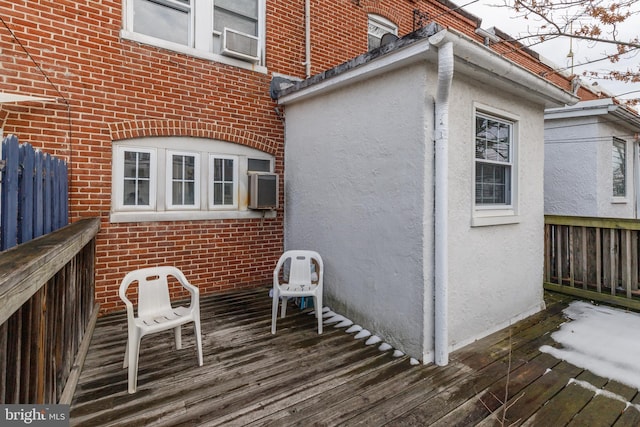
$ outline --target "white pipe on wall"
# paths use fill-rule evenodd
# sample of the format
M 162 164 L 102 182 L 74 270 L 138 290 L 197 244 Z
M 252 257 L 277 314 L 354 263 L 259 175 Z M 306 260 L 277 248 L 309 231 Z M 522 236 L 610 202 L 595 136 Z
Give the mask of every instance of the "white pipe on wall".
M 435 284 L 435 317 L 434 321 L 435 329 L 434 356 L 436 365 L 443 366 L 448 364 L 449 347 L 448 338 L 448 133 L 449 95 L 454 69 L 453 43 L 445 40 L 446 30 L 436 34 L 429 39 L 430 43 L 438 48 L 438 79 L 435 103 L 435 234 L 434 250 L 435 254 L 434 266 Z
M 305 58 L 306 76 L 307 78 L 311 77 L 311 39 L 310 16 L 310 0 L 305 0 Z

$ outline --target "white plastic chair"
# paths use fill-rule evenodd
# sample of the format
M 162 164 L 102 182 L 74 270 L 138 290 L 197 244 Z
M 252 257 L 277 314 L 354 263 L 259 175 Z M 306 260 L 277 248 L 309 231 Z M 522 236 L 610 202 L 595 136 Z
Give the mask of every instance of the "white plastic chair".
M 322 259 L 317 252 L 304 250 L 293 250 L 291 251 L 286 251 L 280 258 L 273 272 L 273 282 L 272 325 L 271 330 L 272 334 L 276 334 L 276 325 L 278 306 L 280 299 L 282 299 L 281 318 L 285 317 L 288 297 L 305 297 L 309 296 L 313 297 L 315 314 L 318 322 L 318 333 L 322 334 L 323 263 Z M 281 271 L 287 260 L 290 260 L 288 276 L 281 281 Z M 312 272 L 314 265 L 316 271 Z
M 176 349 L 182 349 L 181 330 L 181 325 L 190 322 L 194 322 L 195 335 L 197 344 L 199 366 L 203 365 L 199 304 L 199 292 L 198 288 L 190 284 L 180 270 L 174 267 L 165 266 L 140 269 L 128 273 L 122 281 L 119 290 L 119 296 L 126 305 L 128 322 L 128 339 L 126 347 L 123 368 L 128 367 L 128 390 L 130 394 L 135 393 L 137 384 L 138 359 L 141 338 L 147 334 L 174 329 Z M 170 299 L 168 284 L 168 276 L 174 276 L 186 290 L 190 291 L 191 299 L 189 307 L 172 307 Z M 135 316 L 133 303 L 126 296 L 127 289 L 133 282 L 138 282 L 138 294 L 137 317 Z

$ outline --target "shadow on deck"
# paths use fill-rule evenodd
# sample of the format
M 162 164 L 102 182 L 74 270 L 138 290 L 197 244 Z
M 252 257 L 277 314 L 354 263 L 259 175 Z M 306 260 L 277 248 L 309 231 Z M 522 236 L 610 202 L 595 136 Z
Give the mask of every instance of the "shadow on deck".
M 326 326 L 323 336 L 318 336 L 313 316 L 290 307 L 286 319 L 279 319 L 277 336 L 270 335 L 270 301 L 266 288 L 215 295 L 201 300 L 204 365 L 198 368 L 191 325 L 183 332 L 183 349 L 175 352 L 171 333 L 151 335 L 142 339 L 137 394 L 127 394 L 127 372 L 122 367 L 126 338 L 126 319 L 123 313 L 99 319 L 71 407 L 71 425 L 113 426 L 296 425 L 426 426 L 512 425 L 639 425 L 640 411 L 624 402 L 640 403 L 638 391 L 597 376 L 539 351 L 540 345 L 553 343 L 549 333 L 565 321 L 562 312 L 569 300 L 554 294 L 546 294 L 547 309 L 506 329 L 491 335 L 451 354 L 449 366 L 412 366 L 407 357 L 394 358 L 391 350 L 385 352 L 332 326 Z M 615 394 L 596 393 L 572 381 L 573 377 Z M 510 349 L 511 357 L 506 418 L 502 418 Z

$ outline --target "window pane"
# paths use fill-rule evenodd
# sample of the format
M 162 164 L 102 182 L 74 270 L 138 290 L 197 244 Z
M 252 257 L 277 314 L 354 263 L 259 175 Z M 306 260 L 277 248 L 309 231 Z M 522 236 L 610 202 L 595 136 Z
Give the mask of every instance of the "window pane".
M 221 8 L 225 9 L 230 12 L 249 17 L 256 19 L 258 18 L 258 4 L 257 0 L 215 0 L 215 4 L 216 8 Z
M 172 204 L 175 205 L 182 205 L 183 203 L 183 195 L 182 188 L 183 186 L 181 182 L 174 182 L 172 185 Z
M 139 181 L 138 186 L 137 205 L 149 205 L 150 187 L 150 183 L 147 179 L 146 181 Z
M 626 141 L 614 137 L 613 143 L 612 156 L 613 186 L 613 196 L 618 197 L 622 197 L 626 196 Z
M 183 156 L 175 155 L 173 156 L 172 167 L 173 171 L 172 172 L 172 178 L 175 179 L 182 179 L 183 177 L 183 162 L 185 157 Z
M 124 179 L 123 203 L 125 205 L 136 205 L 136 182 L 133 180 Z
M 214 192 L 213 201 L 214 205 L 222 205 L 223 197 L 223 184 L 221 183 L 214 183 L 213 194 Z
M 231 159 L 224 159 L 224 181 L 227 182 L 233 182 L 233 171 L 234 173 L 233 166 L 233 160 Z
M 490 164 L 478 162 L 476 165 L 476 193 L 475 200 L 477 204 L 511 204 L 511 198 L 510 191 L 511 185 L 510 178 L 511 174 L 511 170 L 510 166 L 506 166 L 494 164 Z
M 224 204 L 227 205 L 233 205 L 233 183 L 225 183 L 224 186 Z
M 214 178 L 213 176 L 214 181 L 220 181 L 222 180 L 223 168 L 223 159 L 219 159 L 218 158 L 214 159 Z
M 187 205 L 194 205 L 195 203 L 195 183 L 193 182 L 187 182 L 184 186 L 184 204 Z
M 150 178 L 150 172 L 151 162 L 150 153 L 138 153 L 138 177 L 148 179 Z
M 476 158 L 507 163 L 511 161 L 511 154 L 510 150 L 511 138 L 511 125 L 509 124 L 496 121 L 480 117 L 476 117 L 476 137 L 475 141 L 476 147 Z
M 195 157 L 193 156 L 186 156 L 184 162 L 185 167 L 184 170 L 184 178 L 187 180 L 195 180 Z
M 248 161 L 248 171 L 259 172 L 270 172 L 271 170 L 271 162 L 270 160 L 260 159 L 255 159 L 249 158 Z
M 181 0 L 178 2 L 167 2 L 144 0 L 134 0 L 134 25 L 133 30 L 138 33 L 144 34 L 184 45 L 188 45 L 190 20 L 189 15 L 189 0 Z
M 137 162 L 138 156 L 137 158 L 138 153 L 136 152 L 126 151 L 124 154 L 124 178 L 135 178 L 137 175 Z
M 258 36 L 258 27 L 257 20 L 234 14 L 221 9 L 216 9 L 214 21 L 214 30 L 219 32 L 223 31 L 225 27 L 247 34 Z

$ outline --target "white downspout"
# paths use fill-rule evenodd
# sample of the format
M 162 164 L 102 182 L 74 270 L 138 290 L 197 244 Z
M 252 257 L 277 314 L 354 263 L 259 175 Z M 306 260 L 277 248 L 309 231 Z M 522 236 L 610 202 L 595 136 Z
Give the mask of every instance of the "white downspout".
M 448 136 L 449 94 L 454 70 L 453 43 L 449 41 L 445 42 L 444 37 L 447 31 L 442 31 L 429 38 L 430 43 L 438 47 L 438 80 L 435 104 L 435 240 L 434 244 L 435 258 L 434 264 L 435 288 L 435 336 L 434 343 L 435 363 L 440 366 L 444 366 L 448 364 L 449 345 L 448 340 Z
M 305 56 L 306 78 L 311 77 L 311 39 L 310 16 L 310 0 L 305 0 Z

